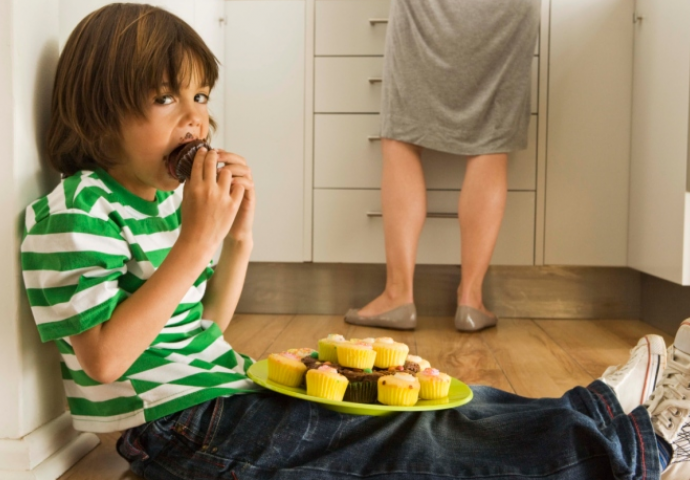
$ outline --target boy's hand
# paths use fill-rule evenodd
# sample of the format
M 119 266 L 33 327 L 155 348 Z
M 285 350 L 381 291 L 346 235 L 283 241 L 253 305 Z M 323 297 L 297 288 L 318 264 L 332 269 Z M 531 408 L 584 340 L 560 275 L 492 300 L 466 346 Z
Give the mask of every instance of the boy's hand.
M 244 158 L 236 154 L 222 150 L 218 150 L 219 161 L 226 165 L 219 171 L 219 176 L 228 172 L 232 175 L 232 188 L 244 188 L 244 194 L 236 216 L 229 233 L 228 238 L 237 241 L 248 241 L 252 239 L 252 231 L 256 200 L 253 179 L 251 170 Z
M 196 153 L 189 180 L 185 182 L 182 206 L 182 222 L 180 235 L 178 242 L 187 243 L 194 246 L 196 251 L 210 258 L 228 234 L 236 219 L 245 195 L 245 186 L 247 182 L 233 182 L 233 170 L 238 175 L 250 175 L 249 171 L 240 156 L 228 157 L 232 154 L 222 153 L 225 160 L 221 160 L 219 152 L 202 148 Z M 217 170 L 217 162 L 229 160 L 230 165 Z M 246 212 L 239 216 L 246 217 Z

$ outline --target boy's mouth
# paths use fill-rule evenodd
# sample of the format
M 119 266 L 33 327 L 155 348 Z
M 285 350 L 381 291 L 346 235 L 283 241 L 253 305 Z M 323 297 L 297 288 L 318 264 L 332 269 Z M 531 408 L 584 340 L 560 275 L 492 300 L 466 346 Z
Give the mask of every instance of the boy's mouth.
M 200 148 L 204 147 L 211 151 L 211 146 L 201 139 L 196 139 L 179 145 L 169 153 L 166 160 L 168 172 L 171 176 L 181 182 L 185 181 L 190 177 L 193 160 L 196 153 Z

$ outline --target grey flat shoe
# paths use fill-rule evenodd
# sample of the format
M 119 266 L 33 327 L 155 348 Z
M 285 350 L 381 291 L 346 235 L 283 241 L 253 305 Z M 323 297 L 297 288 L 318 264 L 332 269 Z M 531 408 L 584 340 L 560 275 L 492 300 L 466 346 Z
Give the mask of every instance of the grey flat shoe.
M 467 332 L 472 332 L 497 325 L 498 318 L 494 315 L 489 315 L 485 314 L 479 310 L 469 306 L 459 305 L 455 317 L 455 326 L 457 330 Z
M 350 324 L 404 330 L 416 328 L 417 321 L 416 308 L 414 304 L 410 303 L 395 308 L 386 312 L 372 316 L 360 316 L 357 309 L 350 309 L 345 315 L 345 322 Z

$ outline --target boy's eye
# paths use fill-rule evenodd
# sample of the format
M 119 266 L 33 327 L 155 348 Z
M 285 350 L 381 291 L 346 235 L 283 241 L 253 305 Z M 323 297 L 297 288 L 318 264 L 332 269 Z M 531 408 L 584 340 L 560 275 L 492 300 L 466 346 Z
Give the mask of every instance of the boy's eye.
M 172 103 L 174 98 L 170 95 L 163 95 L 155 98 L 154 101 L 156 104 L 163 105 L 167 105 Z
M 197 93 L 194 98 L 195 102 L 199 103 L 204 104 L 208 103 L 209 99 L 209 96 L 205 94 L 201 93 Z

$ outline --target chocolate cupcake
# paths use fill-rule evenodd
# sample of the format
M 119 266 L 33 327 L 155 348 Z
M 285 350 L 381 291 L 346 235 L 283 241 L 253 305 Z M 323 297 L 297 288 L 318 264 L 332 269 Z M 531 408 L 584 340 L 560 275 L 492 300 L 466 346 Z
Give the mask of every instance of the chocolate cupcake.
M 340 368 L 339 373 L 348 379 L 349 382 L 342 401 L 361 403 L 375 403 L 377 398 L 378 378 L 382 375 L 377 372 L 369 372 L 358 369 L 346 368 Z
M 191 177 L 192 166 L 196 152 L 203 147 L 211 151 L 212 147 L 203 140 L 198 139 L 181 145 L 177 147 L 168 155 L 167 162 L 168 170 L 171 175 L 182 183 Z

